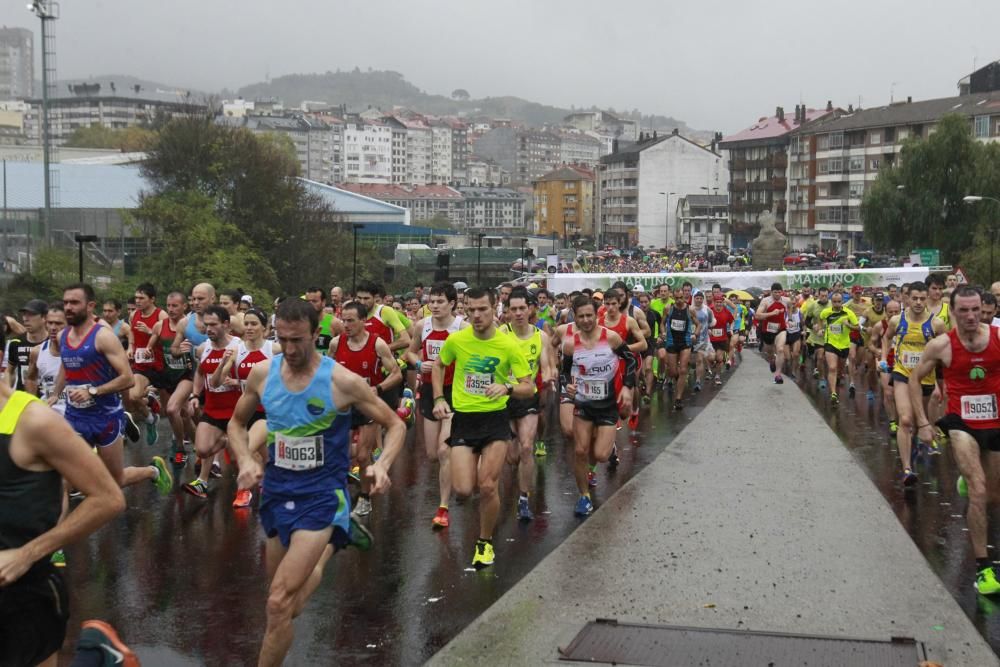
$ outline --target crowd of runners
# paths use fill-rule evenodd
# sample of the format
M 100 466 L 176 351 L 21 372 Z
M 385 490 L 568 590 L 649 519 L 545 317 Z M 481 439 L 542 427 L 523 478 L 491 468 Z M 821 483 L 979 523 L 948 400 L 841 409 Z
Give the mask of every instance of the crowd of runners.
M 577 517 L 590 515 L 601 466 L 617 467 L 616 431 L 638 429 L 655 392 L 665 392 L 674 411 L 683 411 L 690 395 L 721 384 L 748 345 L 761 346 L 776 383 L 816 381 L 835 409 L 843 391 L 882 403 L 899 452 L 901 488 L 915 493 L 920 460 L 940 453 L 948 442 L 961 474 L 958 491 L 968 497 L 967 517 L 980 594 L 1000 593 L 1000 586 L 986 553 L 986 506 L 991 477 L 1000 474 L 1000 415 L 1000 329 L 993 327 L 1000 282 L 989 291 L 958 285 L 953 276 L 931 275 L 927 281 L 873 288 L 826 286 L 787 291 L 777 283 L 758 300 L 716 285 L 703 292 L 687 282 L 677 286 L 615 283 L 610 289 L 553 294 L 543 288 L 502 285 L 497 291 L 444 282 L 395 298 L 376 283 L 362 280 L 350 296 L 344 289 L 314 287 L 261 308 L 252 297 L 203 284 L 163 295 L 150 283 L 139 284 L 130 303 L 99 302 L 89 284 L 68 285 L 57 303 L 33 299 L 5 321 L 0 406 L 0 654 L 12 664 L 53 662 L 66 634 L 66 594 L 59 568 L 66 564 L 61 547 L 91 533 L 125 509 L 121 488 L 146 482 L 165 495 L 180 492 L 215 503 L 217 478 L 237 476 L 233 512 L 257 510 L 265 535 L 269 596 L 260 665 L 280 665 L 293 643 L 293 622 L 319 584 L 329 557 L 344 548 L 371 549 L 372 494 L 385 493 L 409 428 L 418 428 L 430 464 L 437 467 L 439 503 L 427 508 L 427 530 L 448 530 L 450 502 L 476 494 L 480 530 L 468 553 L 474 568 L 489 568 L 499 556 L 492 537 L 504 506 L 525 522 L 534 520 L 535 458 L 547 456 L 543 420 L 551 413 L 573 455 Z M 98 620 L 85 622 L 74 665 L 103 664 L 108 655 L 139 664 L 112 628 Z M 171 433 L 168 457 L 152 456 L 146 466 L 125 466 L 126 442 L 157 444 L 161 431 Z M 502 503 L 498 488 L 505 465 L 515 470 L 517 502 Z

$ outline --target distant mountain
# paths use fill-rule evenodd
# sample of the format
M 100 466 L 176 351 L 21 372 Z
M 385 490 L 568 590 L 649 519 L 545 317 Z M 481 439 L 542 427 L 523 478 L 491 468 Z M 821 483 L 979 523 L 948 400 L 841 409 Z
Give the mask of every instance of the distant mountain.
M 370 70 L 366 72 L 356 68 L 352 71 L 327 72 L 323 74 L 292 74 L 242 87 L 236 93 L 245 99 L 274 98 L 282 100 L 286 106 L 298 106 L 304 101 L 323 102 L 333 105 L 344 105 L 351 110 L 363 110 L 370 106 L 389 111 L 394 105 L 410 108 L 415 111 L 435 115 L 484 116 L 506 118 L 533 126 L 561 123 L 567 114 L 584 109 L 568 109 L 545 105 L 512 96 L 471 99 L 464 90 L 456 90 L 455 98 L 427 93 L 410 83 L 399 72 Z M 710 140 L 713 133 L 693 129 L 683 121 L 668 117 L 641 115 L 638 110 L 628 111 L 615 111 L 620 117 L 641 120 L 641 128 L 668 131 L 676 128 L 687 137 Z

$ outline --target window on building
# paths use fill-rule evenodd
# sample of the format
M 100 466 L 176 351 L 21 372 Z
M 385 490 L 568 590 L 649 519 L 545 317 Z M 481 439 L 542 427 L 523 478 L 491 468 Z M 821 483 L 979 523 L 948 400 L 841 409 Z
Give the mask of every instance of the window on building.
M 878 170 L 880 166 L 880 162 L 879 159 L 874 159 L 870 160 L 870 170 L 874 171 Z
M 844 136 L 843 132 L 834 132 L 829 135 L 829 149 L 836 149 L 844 147 Z
M 851 182 L 849 188 L 849 196 L 852 198 L 861 198 L 864 193 L 864 182 Z
M 989 116 L 976 116 L 974 119 L 974 137 L 981 138 L 989 137 L 990 135 Z
M 827 161 L 827 172 L 831 174 L 835 174 L 843 172 L 843 160 L 840 158 L 832 158 Z
M 880 131 L 876 130 L 871 132 L 869 138 L 869 143 L 872 145 L 877 145 L 881 143 L 882 135 Z
M 851 157 L 849 161 L 849 171 L 854 172 L 864 171 L 864 159 L 859 156 L 856 157 Z

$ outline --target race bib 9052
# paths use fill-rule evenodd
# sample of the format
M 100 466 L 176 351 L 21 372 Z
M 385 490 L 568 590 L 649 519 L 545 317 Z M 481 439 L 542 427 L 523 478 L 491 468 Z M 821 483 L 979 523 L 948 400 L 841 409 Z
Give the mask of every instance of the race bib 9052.
M 989 421 L 998 419 L 998 408 L 996 394 L 987 394 L 985 395 L 970 395 L 961 397 L 961 418 L 966 421 Z

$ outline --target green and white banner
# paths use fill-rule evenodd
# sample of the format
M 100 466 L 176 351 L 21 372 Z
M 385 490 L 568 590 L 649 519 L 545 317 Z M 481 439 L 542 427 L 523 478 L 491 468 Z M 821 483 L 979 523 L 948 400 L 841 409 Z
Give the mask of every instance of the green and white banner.
M 926 279 L 929 273 L 928 267 L 894 267 L 885 268 L 801 271 L 692 272 L 688 273 L 562 273 L 550 275 L 547 280 L 547 288 L 555 293 L 586 289 L 603 290 L 620 280 L 631 286 L 641 283 L 647 291 L 659 284 L 666 284 L 673 288 L 681 286 L 685 282 L 690 282 L 696 289 L 709 290 L 713 284 L 719 283 L 725 290 L 738 289 L 770 289 L 773 283 L 780 283 L 785 289 L 797 289 L 808 283 L 814 288 L 839 283 L 847 290 L 857 285 L 864 287 L 885 287 L 891 284 L 897 285 Z

